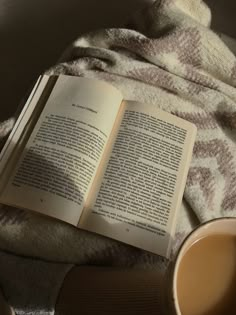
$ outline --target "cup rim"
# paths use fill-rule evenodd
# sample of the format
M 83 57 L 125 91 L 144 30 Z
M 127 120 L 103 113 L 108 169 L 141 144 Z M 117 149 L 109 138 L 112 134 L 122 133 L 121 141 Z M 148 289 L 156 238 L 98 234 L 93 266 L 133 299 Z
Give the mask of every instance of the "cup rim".
M 215 218 L 205 222 L 201 223 L 197 226 L 186 236 L 177 252 L 176 257 L 174 263 L 174 267 L 172 279 L 172 295 L 176 311 L 177 311 L 177 315 L 181 315 L 181 311 L 179 306 L 177 292 L 177 272 L 179 269 L 180 262 L 181 258 L 181 254 L 184 249 L 186 243 L 189 238 L 193 236 L 193 234 L 197 233 L 199 229 L 206 228 L 207 226 L 219 221 L 227 221 L 232 220 L 236 221 L 236 217 L 222 217 L 218 218 Z

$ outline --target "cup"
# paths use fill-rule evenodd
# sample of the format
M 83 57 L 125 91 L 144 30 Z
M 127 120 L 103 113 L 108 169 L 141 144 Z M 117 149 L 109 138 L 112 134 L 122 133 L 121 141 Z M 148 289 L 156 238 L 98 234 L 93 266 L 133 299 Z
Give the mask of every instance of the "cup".
M 179 302 L 178 298 L 177 285 L 177 281 L 181 262 L 186 253 L 193 244 L 197 241 L 207 236 L 220 235 L 230 235 L 236 236 L 236 218 L 231 218 L 226 217 L 212 220 L 202 224 L 194 230 L 187 236 L 179 250 L 175 259 L 173 262 L 170 262 L 169 268 L 166 276 L 165 283 L 167 287 L 166 290 L 166 296 L 164 305 L 164 309 L 163 313 L 170 315 L 183 315 L 181 311 Z M 194 294 L 194 292 L 191 293 Z M 198 302 L 201 303 L 201 301 Z

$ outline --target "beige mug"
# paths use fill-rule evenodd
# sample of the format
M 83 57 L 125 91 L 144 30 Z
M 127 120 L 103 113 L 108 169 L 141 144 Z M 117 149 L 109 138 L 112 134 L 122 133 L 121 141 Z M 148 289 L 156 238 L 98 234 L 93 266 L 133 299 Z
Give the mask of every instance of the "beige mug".
M 181 311 L 179 302 L 178 298 L 177 285 L 177 280 L 181 262 L 184 256 L 191 246 L 198 240 L 207 236 L 218 235 L 230 235 L 236 236 L 236 218 L 228 217 L 226 218 L 220 218 L 212 220 L 202 224 L 190 233 L 183 242 L 176 256 L 175 260 L 170 263 L 165 279 L 166 292 L 163 307 L 163 314 L 170 315 L 183 315 Z

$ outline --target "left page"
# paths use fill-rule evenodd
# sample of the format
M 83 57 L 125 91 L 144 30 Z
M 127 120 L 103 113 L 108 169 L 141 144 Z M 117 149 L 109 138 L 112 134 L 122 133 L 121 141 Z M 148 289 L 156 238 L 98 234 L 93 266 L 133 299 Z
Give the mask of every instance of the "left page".
M 32 132 L 32 128 L 40 113 L 44 104 L 45 104 L 48 96 L 55 83 L 56 77 L 52 76 L 42 75 L 38 79 L 33 88 L 25 104 L 22 109 L 18 118 L 14 125 L 13 129 L 0 153 L 0 195 L 3 188 L 8 180 L 12 170 L 17 162 L 18 159 L 26 141 L 27 141 L 28 135 Z
M 10 176 L 1 193 L 0 202 L 36 211 L 62 220 L 77 226 L 87 196 L 118 113 L 122 99 L 121 93 L 111 85 L 101 81 L 63 75 L 59 77 L 35 126 Z

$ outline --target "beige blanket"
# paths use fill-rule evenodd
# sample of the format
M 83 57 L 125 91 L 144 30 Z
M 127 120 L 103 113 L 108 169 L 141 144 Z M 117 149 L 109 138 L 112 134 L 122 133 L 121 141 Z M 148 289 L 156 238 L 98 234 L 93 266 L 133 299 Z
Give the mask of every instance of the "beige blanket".
M 194 152 L 180 213 L 173 248 L 173 255 L 184 237 L 198 224 L 216 217 L 229 216 L 236 216 L 236 60 L 234 55 L 216 34 L 209 29 L 210 21 L 210 12 L 201 0 L 160 0 L 134 17 L 127 28 L 101 30 L 78 39 L 66 52 L 62 58 L 63 62 L 49 70 L 50 75 L 61 73 L 103 79 L 117 86 L 127 99 L 150 103 L 175 114 L 196 124 L 198 131 Z M 32 314 L 38 314 L 35 308 L 37 304 L 48 314 L 53 311 L 53 302 L 61 279 L 72 264 L 108 264 L 113 266 L 151 268 L 164 270 L 166 265 L 165 260 L 157 256 L 103 237 L 77 230 L 67 225 L 23 211 L 2 206 L 0 210 L 0 248 L 7 252 L 66 264 L 58 265 L 55 277 L 55 285 L 48 284 L 46 295 L 54 296 L 38 303 L 30 281 L 25 280 L 26 269 L 32 271 L 35 260 L 25 259 L 2 252 L 0 258 L 0 269 L 4 271 L 4 277 L 0 274 L 0 283 L 6 291 L 12 304 L 23 314 L 27 308 L 23 292 L 21 300 L 17 295 L 13 285 L 9 286 L 10 262 L 15 261 L 14 269 L 21 263 L 22 281 L 26 281 L 25 290 L 32 298 Z M 4 137 L 12 127 L 14 119 L 0 124 L 0 137 Z M 37 261 L 46 273 L 56 269 L 48 263 Z M 17 288 L 21 286 L 17 282 Z M 47 306 L 50 312 L 46 312 Z

